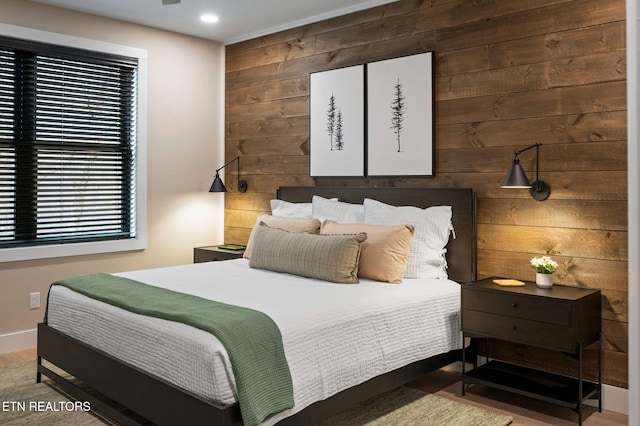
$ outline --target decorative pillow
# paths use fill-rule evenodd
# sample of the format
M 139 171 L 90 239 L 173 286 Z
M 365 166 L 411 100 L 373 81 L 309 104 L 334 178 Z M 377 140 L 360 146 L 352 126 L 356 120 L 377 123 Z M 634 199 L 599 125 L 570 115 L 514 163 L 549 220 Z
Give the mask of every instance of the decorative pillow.
M 361 245 L 361 255 L 357 277 L 392 283 L 400 283 L 406 268 L 410 245 L 414 230 L 411 226 L 407 225 L 390 226 L 370 224 L 340 224 L 331 220 L 327 220 L 322 223 L 320 234 L 343 234 L 366 233 L 367 238 Z
M 271 212 L 273 216 L 287 217 L 308 218 L 312 217 L 313 210 L 312 209 L 312 203 L 296 203 L 288 202 L 283 200 L 275 199 L 271 199 L 270 202 Z
M 251 256 L 254 234 L 257 226 L 262 222 L 269 226 L 269 227 L 281 229 L 293 233 L 300 233 L 319 234 L 320 222 L 314 218 L 292 218 L 275 216 L 263 214 L 258 217 L 254 226 L 251 232 L 247 246 L 242 257 L 249 259 Z
M 435 206 L 424 209 L 411 206 L 392 206 L 375 200 L 364 199 L 365 223 L 388 225 L 408 224 L 413 226 L 415 230 L 409 253 L 407 268 L 404 275 L 405 278 L 447 278 L 447 265 L 445 255 L 446 251 L 445 247 L 448 242 L 450 233 L 453 228 L 451 221 L 451 206 Z
M 344 235 L 295 234 L 282 230 L 269 227 L 262 222 L 255 231 L 252 254 L 249 263 L 249 267 L 288 273 L 340 283 L 358 283 L 357 273 L 361 249 L 361 243 L 367 238 L 366 234 Z
M 277 216 L 284 217 L 307 218 L 313 217 L 313 210 L 312 203 L 295 203 L 277 199 L 270 200 L 271 211 L 272 215 Z M 336 197 L 329 200 L 337 201 Z
M 364 223 L 364 206 L 361 204 L 354 204 L 338 201 L 334 199 L 328 199 L 315 195 L 312 197 L 312 210 L 313 216 L 322 222 L 325 220 L 331 220 L 342 223 Z

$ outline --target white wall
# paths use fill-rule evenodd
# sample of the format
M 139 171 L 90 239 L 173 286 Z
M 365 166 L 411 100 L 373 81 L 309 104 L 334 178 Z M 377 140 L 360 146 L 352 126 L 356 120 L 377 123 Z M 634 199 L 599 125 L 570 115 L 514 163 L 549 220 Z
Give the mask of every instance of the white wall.
M 147 249 L 143 251 L 0 263 L 0 354 L 35 345 L 33 329 L 43 319 L 47 290 L 52 281 L 66 276 L 96 272 L 113 272 L 192 263 L 193 247 L 223 243 L 223 195 L 207 193 L 216 169 L 224 162 L 223 150 L 224 48 L 220 43 L 66 10 L 24 0 L 0 0 L 0 23 L 14 25 L 139 48 L 147 50 L 148 63 L 147 216 Z M 34 310 L 28 308 L 28 293 L 41 292 L 42 308 Z

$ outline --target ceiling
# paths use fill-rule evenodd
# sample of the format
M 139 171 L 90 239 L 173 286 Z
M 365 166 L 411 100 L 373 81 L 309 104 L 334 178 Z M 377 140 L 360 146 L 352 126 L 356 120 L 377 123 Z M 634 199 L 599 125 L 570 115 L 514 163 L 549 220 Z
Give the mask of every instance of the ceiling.
M 33 0 L 37 2 L 97 15 L 145 25 L 213 40 L 228 44 L 337 16 L 393 2 L 398 0 L 182 0 L 179 4 L 163 5 L 161 0 Z M 200 16 L 205 13 L 219 16 L 219 21 L 215 23 L 204 23 L 200 21 Z

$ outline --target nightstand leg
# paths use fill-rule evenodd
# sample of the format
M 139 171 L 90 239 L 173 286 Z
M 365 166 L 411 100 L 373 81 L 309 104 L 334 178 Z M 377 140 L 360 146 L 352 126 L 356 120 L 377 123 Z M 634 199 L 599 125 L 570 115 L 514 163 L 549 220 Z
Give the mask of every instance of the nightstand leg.
M 600 336 L 600 340 L 598 350 L 598 406 L 598 411 L 602 413 L 602 367 L 601 363 L 602 359 L 602 336 Z
M 463 338 L 462 336 L 463 343 L 462 364 L 461 386 L 462 387 L 461 392 L 462 396 L 465 396 L 465 388 L 464 379 L 466 363 L 466 353 L 467 349 L 465 346 L 465 337 L 463 332 Z M 472 343 L 470 340 L 470 347 Z
M 578 425 L 582 425 L 582 410 L 583 388 L 583 372 L 582 363 L 583 359 L 582 354 L 582 346 L 583 345 L 579 344 L 579 355 L 578 359 L 579 365 L 578 393 L 578 407 L 577 407 L 579 419 Z
M 487 338 L 485 340 L 485 357 L 484 364 L 487 364 L 489 361 L 489 357 L 490 351 L 489 346 L 490 340 L 491 339 Z

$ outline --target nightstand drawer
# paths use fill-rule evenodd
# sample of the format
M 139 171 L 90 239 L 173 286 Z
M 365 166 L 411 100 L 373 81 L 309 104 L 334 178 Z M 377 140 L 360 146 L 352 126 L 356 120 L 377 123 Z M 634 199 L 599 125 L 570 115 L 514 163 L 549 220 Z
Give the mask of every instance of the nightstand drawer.
M 463 292 L 462 305 L 462 309 L 489 313 L 554 324 L 569 326 L 572 324 L 572 302 L 565 300 L 553 299 L 513 293 L 479 291 L 471 288 L 465 288 Z
M 578 347 L 574 329 L 569 325 L 562 325 L 494 314 L 469 310 L 464 310 L 462 317 L 462 330 L 466 333 L 494 338 L 568 352 L 575 353 Z

